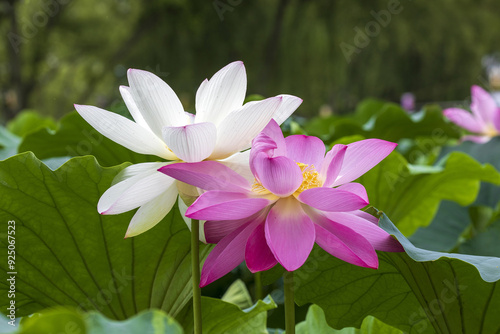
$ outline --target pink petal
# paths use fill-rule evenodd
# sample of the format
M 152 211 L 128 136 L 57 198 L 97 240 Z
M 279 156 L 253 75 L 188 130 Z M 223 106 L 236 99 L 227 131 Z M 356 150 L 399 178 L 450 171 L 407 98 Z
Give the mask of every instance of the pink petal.
M 500 133 L 500 106 L 498 109 L 497 107 L 496 113 L 494 115 L 493 120 L 493 124 L 497 131 Z
M 316 242 L 319 246 L 332 255 L 344 261 L 358 266 L 376 269 L 378 268 L 378 261 L 377 254 L 371 244 L 363 237 L 345 226 L 338 224 L 327 229 L 315 223 Z
M 287 157 L 291 159 L 297 163 L 301 163 L 309 165 L 313 165 L 317 168 L 319 168 L 325 156 L 326 149 L 324 144 L 322 140 L 316 137 L 311 136 L 299 135 L 293 135 L 285 138 L 286 145 L 287 149 Z
M 364 219 L 357 215 L 350 213 L 339 212 L 337 213 L 329 212 L 331 213 L 324 213 L 327 218 L 332 221 L 350 228 L 361 235 L 369 241 L 376 250 L 391 252 L 403 252 L 404 250 L 398 241 L 376 224 L 374 224 L 370 221 Z
M 226 220 L 241 219 L 250 216 L 272 203 L 269 199 L 250 197 L 247 193 L 230 192 L 214 190 L 204 193 L 189 207 L 186 213 L 186 216 L 192 219 L 207 220 Z
M 285 197 L 290 195 L 297 190 L 302 183 L 303 179 L 302 173 L 298 165 L 287 157 L 281 156 L 270 158 L 264 153 L 259 153 L 251 162 L 255 175 L 262 185 L 264 187 L 276 195 Z
M 250 222 L 241 226 L 236 230 L 221 240 L 211 252 L 208 256 L 202 268 L 200 283 L 200 287 L 203 287 L 222 277 L 228 273 L 242 262 L 244 261 L 245 255 L 245 248 L 247 240 L 255 228 L 255 223 Z
M 293 271 L 301 267 L 308 257 L 314 244 L 315 237 L 314 224 L 301 208 L 301 204 L 292 197 L 281 199 L 273 206 L 268 215 L 265 226 L 265 234 L 267 243 L 278 262 L 288 271 Z
M 481 133 L 484 125 L 476 118 L 476 116 L 465 110 L 457 108 L 448 108 L 443 111 L 443 113 L 449 120 L 457 125 L 462 128 L 474 133 Z
M 178 163 L 170 164 L 157 170 L 180 181 L 187 183 L 205 190 L 215 190 L 238 191 L 244 192 L 250 189 L 250 184 L 245 178 L 228 167 L 216 161 L 203 161 L 195 163 Z
M 261 271 L 269 270 L 277 264 L 277 261 L 270 249 L 267 243 L 265 235 L 265 224 L 259 224 L 252 233 L 248 239 L 245 250 L 245 258 L 246 264 L 249 270 L 253 273 Z
M 260 134 L 256 136 L 252 142 L 252 147 L 250 151 L 250 168 L 251 172 L 255 175 L 256 173 L 253 162 L 256 157 L 261 153 L 265 153 L 268 157 L 285 156 L 286 154 L 286 144 L 281 130 L 278 124 L 272 119 Z
M 261 133 L 264 134 L 273 140 L 276 144 L 276 149 L 275 149 L 273 157 L 278 156 L 286 156 L 287 152 L 285 139 L 282 132 L 280 127 L 273 118 L 263 130 Z
M 486 136 L 467 135 L 461 138 L 461 141 L 471 141 L 476 143 L 481 144 L 488 142 L 491 138 L 492 137 Z
M 336 144 L 326 155 L 321 165 L 320 175 L 324 181 L 323 186 L 326 187 L 331 187 L 338 176 L 342 167 L 343 162 L 347 148 L 347 145 Z
M 349 144 L 347 149 L 345 155 L 341 170 L 338 177 L 332 186 L 335 186 L 350 182 L 356 179 L 371 169 L 391 153 L 398 144 L 378 139 L 367 139 Z
M 347 191 L 352 193 L 355 194 L 360 197 L 368 203 L 369 202 L 367 193 L 365 187 L 361 184 L 352 182 L 340 186 L 335 189 L 337 189 Z
M 225 159 L 217 160 L 220 163 L 231 169 L 238 174 L 244 177 L 248 182 L 248 184 L 254 184 L 255 178 L 250 168 L 250 154 L 251 150 L 247 150 L 245 151 L 236 153 Z
M 492 122 L 494 116 L 497 111 L 497 105 L 495 101 L 491 95 L 481 87 L 475 85 L 471 87 L 471 96 L 472 100 L 471 107 L 471 111 L 475 114 L 478 119 L 482 120 L 483 124 L 486 124 Z
M 266 210 L 261 210 L 253 215 L 241 219 L 233 220 L 211 221 L 205 222 L 204 227 L 204 231 L 207 243 L 217 243 L 225 237 L 246 223 L 255 219 L 262 215 L 264 217 L 260 220 L 264 221 L 267 214 Z
M 177 127 L 163 127 L 162 132 L 165 143 L 176 155 L 180 159 L 186 162 L 198 162 L 205 159 L 211 155 L 215 147 L 217 136 L 217 131 L 216 126 L 212 123 L 206 122 L 204 123 L 191 124 Z
M 360 210 L 355 210 L 357 211 L 352 211 L 348 213 L 355 215 L 364 219 L 374 224 L 378 225 L 378 223 L 379 219 L 368 213 Z
M 260 153 L 266 153 L 269 157 L 284 156 L 286 155 L 286 143 L 280 128 L 274 120 L 271 120 L 268 124 L 260 134 L 256 136 L 252 142 L 252 147 L 250 155 L 250 162 Z
M 368 201 L 353 193 L 336 188 L 319 187 L 305 190 L 297 197 L 301 202 L 319 210 L 331 212 L 341 212 L 358 210 L 369 204 Z

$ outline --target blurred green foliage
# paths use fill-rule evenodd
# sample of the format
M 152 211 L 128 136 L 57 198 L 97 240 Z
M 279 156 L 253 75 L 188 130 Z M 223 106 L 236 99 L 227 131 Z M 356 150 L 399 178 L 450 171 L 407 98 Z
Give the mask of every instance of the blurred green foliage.
M 350 1 L 259 0 L 255 1 L 231 0 L 198 1 L 190 0 L 106 0 L 0 0 L 0 33 L 3 37 L 0 46 L 0 121 L 5 122 L 22 109 L 31 108 L 58 118 L 72 109 L 72 103 L 90 104 L 108 107 L 119 102 L 118 84 L 127 84 L 126 69 L 132 67 L 152 71 L 168 82 L 180 96 L 187 110 L 194 110 L 194 93 L 199 83 L 230 61 L 242 59 L 248 68 L 249 94 L 257 93 L 268 96 L 284 93 L 294 94 L 304 98 L 304 103 L 297 113 L 306 116 L 316 115 L 321 106 L 328 105 L 336 112 L 350 111 L 361 98 L 371 96 L 397 101 L 401 93 L 412 90 L 420 101 L 465 100 L 471 84 L 482 84 L 481 56 L 499 50 L 500 30 L 500 2 L 492 0 L 448 0 L 431 2 L 402 0 Z

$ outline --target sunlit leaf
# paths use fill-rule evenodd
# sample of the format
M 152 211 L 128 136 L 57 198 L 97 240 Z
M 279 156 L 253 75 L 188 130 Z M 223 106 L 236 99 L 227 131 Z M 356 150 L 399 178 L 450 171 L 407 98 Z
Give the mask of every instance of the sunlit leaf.
M 340 330 L 336 330 L 328 326 L 323 310 L 318 306 L 313 304 L 309 308 L 305 321 L 304 321 L 296 325 L 296 334 L 308 334 L 312 333 L 325 334 L 378 334 L 382 333 L 387 334 L 402 334 L 403 332 L 390 326 L 371 316 L 366 317 L 363 321 L 360 329 L 352 328 L 344 328 Z
M 7 124 L 7 129 L 12 133 L 19 137 L 23 137 L 30 133 L 34 132 L 40 129 L 45 128 L 52 130 L 55 130 L 57 126 L 54 120 L 50 118 L 46 117 L 42 117 L 38 112 L 29 110 L 25 110 L 20 113 L 12 120 Z
M 240 309 L 237 305 L 214 298 L 202 297 L 202 322 L 204 334 L 214 334 L 225 333 L 230 334 L 234 333 L 255 334 L 267 334 L 266 325 L 267 311 L 276 308 L 274 301 L 268 295 L 264 300 L 260 300 L 251 307 L 244 309 Z M 176 319 L 181 323 L 187 333 L 191 333 L 193 329 L 192 305 L 188 305 Z

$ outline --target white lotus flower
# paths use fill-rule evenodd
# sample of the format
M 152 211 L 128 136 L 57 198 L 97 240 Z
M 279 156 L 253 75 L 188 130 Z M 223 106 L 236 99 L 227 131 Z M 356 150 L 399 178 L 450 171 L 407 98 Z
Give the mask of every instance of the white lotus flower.
M 241 61 L 230 63 L 220 70 L 209 80 L 205 79 L 196 92 L 196 115 L 185 112 L 180 100 L 168 84 L 152 73 L 140 70 L 130 69 L 127 74 L 130 87 L 122 86 L 120 92 L 134 121 L 119 115 L 93 106 L 75 105 L 76 109 L 81 116 L 100 133 L 119 144 L 137 153 L 154 155 L 172 162 L 139 163 L 125 168 L 115 179 L 112 186 L 101 197 L 98 204 L 98 211 L 102 214 L 119 214 L 139 207 L 128 227 L 125 237 L 135 236 L 155 226 L 172 208 L 179 193 L 175 179 L 156 171 L 161 167 L 176 161 L 195 162 L 206 160 L 218 160 L 244 175 L 252 176 L 249 167 L 249 151 L 239 153 L 250 147 L 252 139 L 261 132 L 272 118 L 280 124 L 290 116 L 302 102 L 300 98 L 289 95 L 281 95 L 243 105 L 247 84 L 245 68 Z

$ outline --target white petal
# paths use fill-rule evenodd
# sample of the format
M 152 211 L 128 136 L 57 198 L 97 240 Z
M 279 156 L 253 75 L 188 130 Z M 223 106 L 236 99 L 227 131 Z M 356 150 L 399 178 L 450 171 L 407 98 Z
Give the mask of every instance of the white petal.
M 216 126 L 212 123 L 207 122 L 203 123 L 199 123 L 177 127 L 163 127 L 163 137 L 165 142 L 168 146 L 176 155 L 180 159 L 186 162 L 198 162 L 203 160 L 209 156 L 213 151 L 217 136 L 217 131 Z
M 140 163 L 129 166 L 124 169 L 116 175 L 111 184 L 114 185 L 134 176 L 146 173 L 151 172 L 151 173 L 166 165 L 171 163 L 159 162 L 152 162 L 148 163 Z
M 109 188 L 101 197 L 98 203 L 98 211 L 102 214 L 119 214 L 136 208 L 143 205 L 152 200 L 167 190 L 176 180 L 164 174 L 157 171 L 149 171 L 129 178 Z
M 225 165 L 244 177 L 252 184 L 255 182 L 255 178 L 252 172 L 251 172 L 249 160 L 251 150 L 247 150 L 245 151 L 236 153 L 225 159 L 219 160 L 219 162 Z
M 205 106 L 207 102 L 206 101 L 207 94 L 205 94 L 207 86 L 208 86 L 208 79 L 205 79 L 200 85 L 196 93 L 195 100 L 195 108 L 197 112 L 197 116 L 198 114 L 201 118 L 201 114 L 203 113 L 203 106 Z
M 195 122 L 195 115 L 191 113 L 187 112 L 185 112 L 186 122 L 185 124 L 187 125 L 190 124 L 194 124 Z
M 178 207 L 184 221 L 188 227 L 188 228 L 191 232 L 191 219 L 185 216 L 186 210 L 187 212 L 188 207 L 180 197 L 179 196 L 178 203 Z M 200 220 L 199 223 L 199 240 L 204 243 L 207 244 L 204 229 L 204 224 L 207 222 L 204 220 Z
M 196 122 L 211 122 L 215 124 L 219 123 L 232 111 L 241 107 L 244 101 L 246 91 L 247 81 L 245 68 L 242 61 L 237 61 L 226 66 L 217 72 L 207 83 L 203 83 L 198 92 L 196 97 L 201 101 L 196 101 Z
M 170 152 L 163 141 L 149 130 L 130 120 L 120 115 L 96 107 L 83 105 L 75 105 L 76 110 L 87 122 L 99 132 L 110 139 L 123 146 L 135 152 L 143 154 L 152 154 L 170 160 L 176 160 L 175 154 Z
M 256 101 L 247 103 L 241 108 L 230 113 L 217 127 L 217 141 L 215 149 L 210 159 L 223 159 L 239 151 L 249 148 L 253 139 L 263 130 L 272 118 L 275 112 L 280 106 L 282 97 L 273 97 L 260 101 Z
M 183 106 L 175 93 L 168 84 L 158 77 L 150 72 L 134 69 L 130 69 L 127 73 L 130 86 L 133 98 L 146 122 L 152 130 L 157 136 L 161 136 L 161 131 L 164 126 L 180 126 L 185 124 L 185 118 Z
M 175 183 L 171 183 L 173 184 L 164 192 L 154 199 L 143 205 L 137 211 L 133 217 L 128 227 L 125 238 L 136 236 L 150 229 L 160 222 L 170 211 L 174 205 L 178 194 Z
M 138 124 L 149 130 L 151 130 L 144 119 L 137 105 L 133 99 L 130 87 L 124 86 L 120 86 L 120 92 L 125 103 L 131 115 L 137 124 Z
M 280 125 L 300 106 L 303 101 L 302 99 L 295 96 L 289 95 L 279 95 L 276 97 L 282 97 L 282 102 L 279 108 L 274 112 L 273 119 Z

